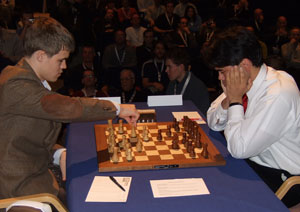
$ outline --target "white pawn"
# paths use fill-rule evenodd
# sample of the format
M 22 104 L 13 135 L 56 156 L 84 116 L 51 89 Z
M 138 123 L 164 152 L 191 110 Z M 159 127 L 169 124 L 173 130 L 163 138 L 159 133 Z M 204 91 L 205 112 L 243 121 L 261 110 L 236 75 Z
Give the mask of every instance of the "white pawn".
M 136 150 L 139 152 L 141 152 L 143 147 L 142 143 L 140 139 L 138 139 L 138 141 L 136 145 Z
M 112 158 L 113 163 L 118 163 L 119 162 L 118 151 L 118 147 L 114 147 L 113 149 L 113 153 Z
M 133 158 L 132 156 L 132 152 L 130 148 L 127 150 L 127 154 L 126 158 L 128 162 L 131 162 Z
M 118 132 L 119 134 L 123 134 L 124 133 L 123 126 L 123 120 L 120 119 L 119 122 L 119 127 Z
M 143 140 L 145 141 L 149 141 L 148 132 L 148 130 L 146 126 L 144 126 L 143 129 Z

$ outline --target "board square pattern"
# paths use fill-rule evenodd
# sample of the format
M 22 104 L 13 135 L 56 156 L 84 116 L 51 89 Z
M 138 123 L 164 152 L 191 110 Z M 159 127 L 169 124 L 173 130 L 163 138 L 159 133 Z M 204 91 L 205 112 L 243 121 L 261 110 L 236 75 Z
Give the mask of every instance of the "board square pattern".
M 127 161 L 126 157 L 126 153 L 124 149 L 121 145 L 123 135 L 125 135 L 127 140 L 130 142 L 131 132 L 132 128 L 127 124 L 123 124 L 123 134 L 118 134 L 119 124 L 113 124 L 113 130 L 115 137 L 115 145 L 119 147 L 118 158 L 118 162 L 114 163 L 112 159 L 113 154 L 108 151 L 109 142 L 108 140 L 109 134 L 108 125 L 95 125 L 96 144 L 97 148 L 98 164 L 99 172 L 120 171 L 155 169 L 180 168 L 187 167 L 210 166 L 225 165 L 226 163 L 224 159 L 211 141 L 201 128 L 200 126 L 198 127 L 201 137 L 201 144 L 207 143 L 207 150 L 208 154 L 206 158 L 202 154 L 204 145 L 200 148 L 194 148 L 195 153 L 195 157 L 191 157 L 187 150 L 186 145 L 182 143 L 183 137 L 183 133 L 187 133 L 181 121 L 178 125 L 179 127 L 179 132 L 176 132 L 174 128 L 174 122 L 158 122 L 156 123 L 148 123 L 138 124 L 135 129 L 137 137 L 142 141 L 142 152 L 137 152 L 136 143 L 131 143 L 132 161 Z M 173 134 L 178 134 L 179 145 L 179 149 L 172 149 Z M 143 141 L 144 126 L 147 126 L 149 141 Z M 161 129 L 162 141 L 157 141 L 158 130 Z M 171 136 L 167 136 L 168 126 L 171 126 Z

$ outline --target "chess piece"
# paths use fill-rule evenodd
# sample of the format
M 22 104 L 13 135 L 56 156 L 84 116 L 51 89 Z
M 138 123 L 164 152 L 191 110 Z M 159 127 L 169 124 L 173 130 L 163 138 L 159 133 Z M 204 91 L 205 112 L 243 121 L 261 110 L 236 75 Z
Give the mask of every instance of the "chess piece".
M 197 132 L 195 140 L 195 146 L 198 148 L 202 148 L 201 138 L 200 140 L 201 137 L 201 134 L 198 132 Z
M 112 120 L 113 119 L 109 119 L 108 122 L 108 128 L 113 129 Z
M 162 141 L 162 136 L 161 129 L 158 129 L 158 133 L 157 138 L 158 141 Z
M 192 147 L 191 145 L 190 150 L 189 156 L 194 159 L 195 157 L 196 159 L 196 156 L 195 151 L 193 145 Z
M 119 121 L 119 128 L 118 132 L 119 134 L 123 134 L 124 132 L 123 125 L 123 121 L 121 118 Z
M 124 149 L 127 142 L 127 140 L 126 135 L 122 135 L 122 140 L 119 144 L 120 148 Z
M 136 148 L 137 152 L 141 152 L 142 150 L 143 145 L 142 144 L 141 139 L 140 141 L 139 137 L 136 145 Z
M 185 132 L 183 132 L 182 137 L 183 135 L 182 144 L 185 144 L 187 141 L 187 136 Z
M 143 129 L 143 140 L 147 142 L 148 140 L 149 142 L 148 130 L 146 126 L 144 126 Z
M 113 163 L 118 163 L 119 162 L 118 151 L 118 147 L 113 147 L 113 152 L 112 159 Z
M 167 137 L 171 137 L 171 126 L 169 124 L 167 127 L 167 132 L 166 133 Z
M 132 155 L 132 151 L 133 150 L 129 149 L 128 148 L 127 152 L 126 156 L 127 154 L 126 158 L 128 162 L 131 162 L 133 159 Z
M 180 149 L 178 142 L 178 140 L 173 140 L 172 143 L 172 149 L 176 150 Z
M 132 125 L 131 132 L 131 138 L 136 138 L 137 137 L 136 134 L 135 127 L 136 126 Z
M 203 152 L 202 150 L 201 154 L 205 159 L 208 159 L 208 144 L 207 143 L 203 143 Z

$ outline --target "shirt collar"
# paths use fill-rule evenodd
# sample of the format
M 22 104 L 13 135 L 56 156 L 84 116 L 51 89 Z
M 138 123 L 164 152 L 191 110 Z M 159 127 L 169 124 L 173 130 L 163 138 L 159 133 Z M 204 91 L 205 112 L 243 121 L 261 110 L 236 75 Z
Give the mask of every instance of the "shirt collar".
M 254 96 L 258 91 L 266 77 L 267 73 L 267 66 L 264 64 L 263 64 L 260 69 L 259 73 L 258 74 L 253 82 L 252 86 L 248 92 L 247 93 L 248 98 L 250 98 Z

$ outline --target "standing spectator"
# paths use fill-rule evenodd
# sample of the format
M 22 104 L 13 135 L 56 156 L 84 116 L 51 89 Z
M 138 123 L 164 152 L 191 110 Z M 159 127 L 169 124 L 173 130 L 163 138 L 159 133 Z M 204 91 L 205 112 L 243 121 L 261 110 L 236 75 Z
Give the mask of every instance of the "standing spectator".
M 125 33 L 126 31 L 126 36 L 127 44 L 130 46 L 135 47 L 143 45 L 143 39 L 144 39 L 143 35 L 146 30 L 146 28 L 142 27 L 140 24 L 140 16 L 137 14 L 135 14 L 132 16 L 131 23 L 132 26 L 126 28 Z
M 165 61 L 166 45 L 161 41 L 157 41 L 154 46 L 154 54 L 153 59 L 147 61 L 143 64 L 142 71 L 142 80 L 143 88 L 151 95 L 164 94 L 164 93 L 169 81 L 167 75 L 165 71 Z

